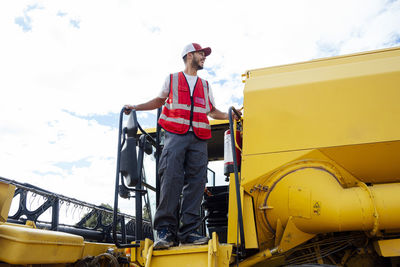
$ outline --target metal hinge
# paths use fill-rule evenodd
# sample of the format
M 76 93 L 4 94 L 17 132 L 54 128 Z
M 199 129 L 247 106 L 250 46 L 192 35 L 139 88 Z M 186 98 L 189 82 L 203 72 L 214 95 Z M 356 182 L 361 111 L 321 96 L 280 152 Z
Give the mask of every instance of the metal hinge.
M 260 192 L 262 191 L 267 192 L 269 188 L 268 186 L 263 186 L 261 184 L 257 185 L 252 187 L 254 188 L 250 189 L 250 193 L 254 192 L 255 191 L 260 191 Z

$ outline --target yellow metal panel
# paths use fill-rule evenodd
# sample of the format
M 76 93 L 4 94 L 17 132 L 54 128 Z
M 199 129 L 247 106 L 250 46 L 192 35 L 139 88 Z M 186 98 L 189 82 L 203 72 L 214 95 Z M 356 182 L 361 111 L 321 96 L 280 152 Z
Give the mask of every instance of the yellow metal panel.
M 254 248 L 258 248 L 258 244 L 256 227 L 254 215 L 254 210 L 252 197 L 245 192 L 244 191 L 243 208 L 243 219 L 244 223 L 245 241 L 245 247 L 248 249 Z
M 278 217 L 277 222 L 277 223 L 275 231 L 275 238 L 274 245 L 276 248 L 279 244 L 282 238 L 283 234 L 283 230 L 284 230 L 280 220 Z
M 202 267 L 207 266 L 208 260 L 208 256 L 207 251 L 209 250 L 204 251 L 206 252 L 195 252 L 183 254 L 173 254 L 165 256 L 159 257 L 161 256 L 153 256 L 151 260 L 151 267 L 174 267 L 178 266 L 187 267 Z
M 245 156 L 246 166 L 243 166 L 242 173 L 243 178 L 242 183 L 245 190 L 249 193 L 256 186 L 266 183 L 271 175 L 277 171 L 284 168 L 289 165 L 293 164 L 294 162 L 311 161 L 317 161 L 326 162 L 333 166 L 340 172 L 343 179 L 343 185 L 346 187 L 355 186 L 359 180 L 355 179 L 354 176 L 345 169 L 319 150 L 313 149 L 315 150 L 305 150 L 274 153 Z
M 96 256 L 106 252 L 110 248 L 116 249 L 115 245 L 113 244 L 102 243 L 88 242 L 84 242 L 84 248 L 82 254 L 82 258 L 89 256 Z
M 264 75 L 252 77 L 251 72 L 246 84 L 244 95 L 245 116 L 246 122 L 243 139 L 244 151 L 246 155 L 346 145 L 400 140 L 400 125 L 395 121 L 400 121 L 400 106 L 397 101 L 400 97 L 400 48 L 390 50 L 348 57 L 344 60 L 335 58 L 319 62 L 312 62 L 292 67 L 280 67 L 276 72 L 272 71 Z
M 251 155 L 244 155 L 242 161 L 242 185 L 248 193 L 251 188 L 259 183 L 258 181 L 260 177 L 287 163 L 297 159 L 305 155 L 312 150 L 305 150 L 303 151 L 297 151 L 282 153 L 263 154 Z
M 227 242 L 231 244 L 235 244 L 239 242 L 240 244 L 240 237 L 237 236 L 238 226 L 238 211 L 236 197 L 236 192 L 235 179 L 234 174 L 230 174 L 229 193 L 229 198 L 228 215 L 229 213 L 228 220 L 228 227 Z M 241 187 L 241 191 L 242 208 L 243 206 L 243 191 Z
M 387 229 L 400 230 L 400 183 L 392 183 L 388 184 L 376 185 L 369 187 L 371 190 L 375 200 L 375 204 L 377 211 L 379 215 L 379 221 L 378 221 L 380 229 Z
M 374 242 L 374 245 L 379 255 L 383 256 L 384 257 L 396 257 L 400 256 L 400 239 L 391 239 L 387 240 L 379 240 Z
M 305 70 L 312 69 L 316 67 L 328 67 L 334 65 L 341 65 L 351 63 L 356 63 L 365 60 L 363 56 L 368 56 L 371 60 L 375 59 L 390 58 L 399 54 L 400 47 L 390 48 L 377 50 L 373 51 L 368 51 L 357 53 L 339 56 L 327 58 L 323 58 L 292 64 L 283 65 L 257 69 L 250 70 L 246 73 L 247 78 L 256 78 L 256 77 L 274 74 L 285 73 L 289 71 L 293 72 L 294 71 Z M 293 81 L 286 81 L 289 82 L 295 82 Z M 317 77 L 314 78 L 318 79 Z
M 245 245 L 247 249 L 254 248 L 258 248 L 257 232 L 256 227 L 254 214 L 253 201 L 252 197 L 243 191 L 242 186 L 240 190 L 241 194 L 241 201 L 243 214 L 243 219 L 245 239 Z M 228 222 L 228 231 L 227 242 L 233 244 L 240 243 L 240 237 L 237 236 L 238 226 L 238 218 L 235 183 L 234 180 L 234 175 L 232 174 L 230 178 L 229 189 L 230 195 L 229 200 L 228 215 L 229 213 Z
M 15 188 L 15 186 L 9 184 L 3 183 L 0 182 L 0 222 L 6 222 L 7 220 L 9 211 L 14 194 Z
M 232 249 L 232 245 L 222 244 L 219 243 L 216 233 L 213 233 L 212 239 L 209 241 L 208 245 L 196 246 L 189 245 L 170 248 L 166 250 L 160 250 L 152 251 L 152 254 L 147 259 L 146 266 L 157 267 L 175 267 L 180 266 L 185 267 L 202 267 L 206 266 L 211 267 L 218 266 L 222 267 L 224 266 L 228 267 L 231 261 Z M 149 253 L 151 252 L 150 248 Z
M 391 142 L 384 142 L 347 146 L 332 147 L 321 149 L 324 154 L 351 173 L 360 180 L 366 183 L 384 183 L 400 181 L 400 166 L 399 161 L 400 145 L 400 141 L 393 141 Z
M 290 216 L 303 218 L 310 219 L 311 217 L 311 193 L 310 189 L 299 186 L 289 186 L 289 214 Z
M 25 227 L 21 227 L 10 225 L 0 225 L 0 261 L 13 264 L 34 264 L 57 263 L 73 263 L 81 257 L 84 244 L 83 241 L 83 237 L 65 233 L 37 229 L 33 229 Z
M 172 255 L 189 254 L 207 252 L 208 250 L 208 246 L 206 245 L 181 245 L 183 246 L 176 247 L 172 247 L 166 250 L 154 250 L 153 252 L 153 256 L 167 256 Z
M 144 256 L 145 257 L 144 253 L 143 253 L 145 245 L 145 241 L 140 241 L 140 245 L 139 247 L 135 247 L 131 248 L 131 262 L 135 262 L 139 264 L 140 266 L 144 266 L 145 262 Z M 149 240 L 148 238 L 147 240 Z M 133 241 L 132 243 L 134 243 Z
M 272 257 L 271 251 L 268 249 L 263 251 L 251 256 L 252 257 L 247 258 L 242 262 L 241 262 L 239 266 L 242 267 L 250 267 L 255 265 L 256 264 L 266 260 Z
M 292 217 L 290 217 L 284 231 L 279 247 L 279 252 L 285 252 L 309 240 L 315 236 L 315 234 L 311 234 L 303 232 L 297 228 L 293 221 Z

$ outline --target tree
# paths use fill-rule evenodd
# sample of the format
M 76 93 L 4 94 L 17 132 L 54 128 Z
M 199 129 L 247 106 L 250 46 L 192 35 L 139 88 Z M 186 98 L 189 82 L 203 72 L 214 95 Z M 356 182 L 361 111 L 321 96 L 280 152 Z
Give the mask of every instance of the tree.
M 83 222 L 82 226 L 88 228 L 93 229 L 95 228 L 97 224 L 98 218 L 101 213 L 101 221 L 102 225 L 108 225 L 112 223 L 113 221 L 113 216 L 112 212 L 113 210 L 112 206 L 108 204 L 103 203 L 99 206 L 110 211 L 110 213 L 108 212 L 93 209 L 93 210 L 83 215 L 82 220 L 75 225 L 79 226 L 81 225 L 80 223 L 85 219 L 84 224 Z
M 148 206 L 149 205 L 144 205 L 143 210 L 143 219 L 146 220 L 150 220 L 150 210 Z

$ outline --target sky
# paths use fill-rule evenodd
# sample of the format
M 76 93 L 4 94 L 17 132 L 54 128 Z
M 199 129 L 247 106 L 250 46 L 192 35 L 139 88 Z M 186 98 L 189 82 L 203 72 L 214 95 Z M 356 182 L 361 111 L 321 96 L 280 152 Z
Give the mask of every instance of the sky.
M 1 0 L 0 8 L 0 176 L 23 182 L 27 182 L 54 192 L 96 204 L 113 202 L 118 130 L 118 115 L 124 104 L 137 104 L 155 97 L 159 93 L 167 74 L 183 70 L 183 62 L 180 55 L 185 45 L 192 42 L 211 47 L 212 51 L 199 75 L 210 81 L 217 108 L 227 110 L 230 105 L 241 107 L 243 100 L 243 85 L 241 75 L 247 70 L 383 48 L 400 46 L 400 0 L 275 0 L 253 1 L 217 0 L 193 1 L 67 0 L 33 1 Z M 145 127 L 156 127 L 155 112 L 138 112 L 139 122 Z M 146 172 L 149 177 L 154 174 L 153 161 L 149 156 L 146 160 Z M 123 211 L 131 212 L 133 203 L 122 202 Z M 221 165 L 213 164 L 218 174 L 222 173 Z

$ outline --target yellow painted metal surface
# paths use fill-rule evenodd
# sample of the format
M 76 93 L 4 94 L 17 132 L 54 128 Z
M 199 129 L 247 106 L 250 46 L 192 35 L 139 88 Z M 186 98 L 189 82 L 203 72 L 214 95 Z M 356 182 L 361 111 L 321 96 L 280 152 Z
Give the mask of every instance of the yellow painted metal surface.
M 113 248 L 111 249 L 116 249 L 116 246 L 113 244 L 105 243 L 85 242 L 84 243 L 84 249 L 83 247 L 81 258 L 84 258 L 90 256 L 95 256 L 99 255 L 103 253 L 106 253 L 108 249 Z
M 15 186 L 9 184 L 3 183 L 0 182 L 0 223 L 2 222 L 6 222 L 7 220 L 8 215 L 15 189 Z
M 257 263 L 264 261 L 272 257 L 272 255 L 269 249 L 262 251 L 246 259 L 242 262 L 241 262 L 239 266 L 242 267 L 249 267 L 253 266 Z
M 254 211 L 253 200 L 251 196 L 245 192 L 244 191 L 243 200 L 243 220 L 244 224 L 245 240 L 245 247 L 248 249 L 253 249 L 258 248 L 258 243 L 256 226 L 255 222 Z
M 374 242 L 374 244 L 375 248 L 380 256 L 387 257 L 399 257 L 400 255 L 400 239 L 390 239 L 386 240 L 379 240 Z
M 2 224 L 4 225 L 0 225 L 0 261 L 13 264 L 30 264 L 71 263 L 81 258 L 84 244 L 83 237 L 64 233 L 16 226 Z
M 285 252 L 309 240 L 315 236 L 315 234 L 312 234 L 306 233 L 302 231 L 297 228 L 293 221 L 293 217 L 289 217 L 288 222 L 286 226 L 280 242 L 279 248 L 279 252 Z
M 138 247 L 134 247 L 130 249 L 131 251 L 131 257 L 130 261 L 133 262 L 134 262 L 141 266 L 144 266 L 145 262 L 145 256 L 148 256 L 143 253 L 143 252 L 145 245 L 145 241 L 140 241 L 140 246 Z M 149 241 L 147 241 L 148 244 Z M 146 239 L 148 240 L 150 239 Z
M 330 169 L 338 178 L 340 185 L 346 188 L 357 185 L 357 180 L 349 173 L 340 166 L 335 165 L 335 163 L 318 150 L 308 150 L 297 152 L 289 152 L 274 154 L 259 155 L 255 156 L 265 160 L 265 164 L 260 166 L 265 166 L 270 171 L 262 175 L 256 179 L 252 179 L 251 183 L 245 183 L 244 189 L 253 197 L 255 205 L 255 214 L 259 244 L 261 249 L 270 248 L 274 246 L 278 241 L 274 238 L 274 234 L 265 222 L 265 213 L 271 210 L 278 210 L 282 212 L 282 216 L 277 219 L 289 218 L 289 214 L 284 213 L 289 211 L 292 215 L 309 218 L 313 211 L 313 207 L 305 204 L 311 204 L 312 194 L 309 187 L 305 186 L 299 186 L 299 184 L 287 184 L 288 190 L 285 195 L 278 195 L 278 198 L 282 198 L 286 201 L 277 201 L 277 203 L 264 203 L 266 195 L 273 188 L 276 181 L 285 174 L 305 167 L 305 166 Z M 284 164 L 281 164 L 278 168 L 272 169 L 274 163 L 279 163 L 284 160 L 288 161 Z M 281 224 L 285 226 L 287 222 L 282 220 Z
M 277 219 L 281 220 L 284 225 L 292 215 L 295 224 L 301 231 L 312 234 L 345 231 L 372 231 L 377 223 L 379 229 L 398 229 L 400 224 L 400 204 L 400 183 L 383 184 L 379 184 L 372 186 L 360 186 L 348 188 L 343 188 L 338 180 L 338 178 L 331 170 L 322 168 L 313 164 L 300 166 L 302 168 L 285 173 L 277 178 L 274 188 L 269 194 L 265 194 L 264 200 L 259 199 L 259 205 L 266 205 L 274 207 L 264 211 L 264 223 L 275 229 L 276 225 Z M 311 209 L 311 214 L 310 219 L 304 216 L 296 210 L 291 210 L 289 203 L 291 197 L 296 198 L 292 200 L 306 207 L 300 209 Z M 310 201 L 304 201 L 302 194 L 291 195 L 291 187 L 310 191 Z
M 400 152 L 400 110 L 400 47 L 282 66 L 248 71 L 244 93 L 244 119 L 241 185 L 245 194 L 249 194 L 254 200 L 255 219 L 260 250 L 269 249 L 280 243 L 289 219 L 293 218 L 293 227 L 309 235 L 341 231 L 366 231 L 373 235 L 382 229 L 396 232 L 400 227 L 400 200 L 399 196 L 400 166 L 398 159 Z M 235 227 L 235 223 L 231 218 L 228 223 Z
M 146 249 L 146 243 L 143 253 L 146 257 L 145 262 L 145 266 L 154 267 L 174 267 L 179 266 L 186 267 L 203 267 L 207 266 L 209 267 L 224 266 L 228 267 L 231 261 L 232 245 L 224 244 L 220 244 L 216 233 L 214 232 L 211 239 L 207 245 L 198 246 L 190 245 L 174 247 L 164 250 L 152 250 L 153 246 L 149 243 L 148 249 Z
M 253 187 L 258 185 L 263 182 L 262 176 L 264 176 L 272 172 L 281 166 L 298 159 L 302 157 L 312 150 L 302 150 L 300 151 L 292 151 L 279 153 L 261 154 L 254 155 L 250 156 L 246 156 L 242 158 L 242 185 L 248 193 Z M 258 181 L 261 177 L 262 181 Z M 247 142 L 245 139 L 242 141 Z
M 284 229 L 280 220 L 281 219 L 277 219 L 277 222 L 275 232 L 275 236 L 274 247 L 277 247 L 281 241 L 283 234 Z
M 386 183 L 395 181 L 400 182 L 400 166 L 398 157 L 400 149 L 400 141 L 392 141 L 388 142 L 383 142 L 346 146 L 324 148 L 320 150 L 321 152 L 341 166 L 345 166 L 348 171 L 358 179 L 366 183 Z
M 308 219 L 311 219 L 311 191 L 309 188 L 300 186 L 289 186 L 288 189 L 288 204 L 289 214 L 296 217 Z
M 243 137 L 244 164 L 257 165 L 253 161 L 260 161 L 255 157 L 261 154 L 277 153 L 334 147 L 376 143 L 381 142 L 392 142 L 400 140 L 400 125 L 394 122 L 400 121 L 400 106 L 397 101 L 400 97 L 400 48 L 395 48 L 386 50 L 308 62 L 259 70 L 250 71 L 244 90 L 245 122 Z M 398 179 L 400 175 L 398 164 L 384 164 L 384 174 L 378 175 L 371 165 L 360 167 L 362 160 L 353 159 L 342 159 L 344 169 L 348 168 L 355 172 L 354 176 L 363 175 L 370 172 L 374 179 L 384 178 L 386 182 L 391 179 Z M 247 172 L 250 168 L 243 168 L 243 178 L 252 179 L 257 177 Z M 390 149 L 379 148 L 385 158 L 390 158 L 392 153 Z M 368 163 L 378 156 L 370 153 Z M 337 150 L 330 153 L 332 155 L 339 155 L 341 151 Z
M 236 186 L 234 180 L 235 179 L 234 174 L 231 174 L 229 178 L 230 179 L 229 188 L 229 198 L 228 215 L 229 213 L 228 220 L 228 225 L 227 242 L 231 244 L 239 244 L 240 242 L 238 235 L 237 237 L 238 227 L 238 211 L 236 193 Z M 241 190 L 241 200 L 243 200 L 243 190 Z
M 256 224 L 255 220 L 253 204 L 253 200 L 251 196 L 243 191 L 243 188 L 241 188 L 241 200 L 245 236 L 245 247 L 249 249 L 258 248 L 258 244 Z M 234 178 L 233 173 L 230 177 L 231 181 L 229 185 L 229 200 L 228 215 L 229 213 L 228 222 L 228 229 L 227 242 L 233 244 L 240 244 L 240 236 L 241 235 L 237 236 L 238 228 L 238 213 L 236 193 Z

